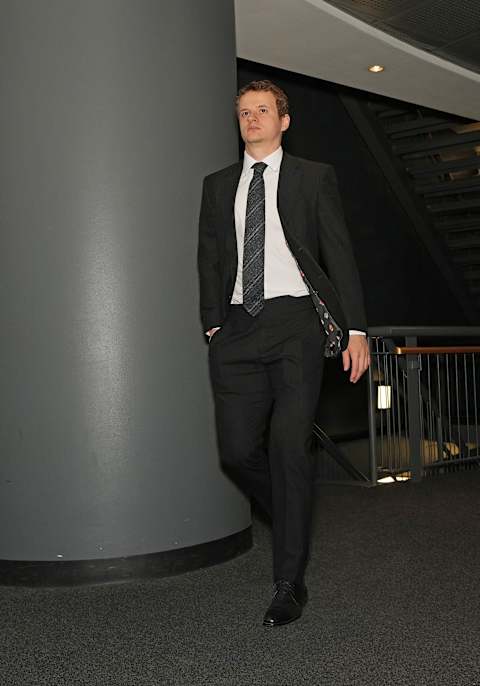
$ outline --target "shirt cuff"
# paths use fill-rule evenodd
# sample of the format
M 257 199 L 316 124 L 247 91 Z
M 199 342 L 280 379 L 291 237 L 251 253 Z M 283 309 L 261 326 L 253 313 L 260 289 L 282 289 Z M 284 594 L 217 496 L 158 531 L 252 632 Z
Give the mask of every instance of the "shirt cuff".
M 349 335 L 361 335 L 366 337 L 366 333 L 365 331 L 353 330 L 349 330 Z

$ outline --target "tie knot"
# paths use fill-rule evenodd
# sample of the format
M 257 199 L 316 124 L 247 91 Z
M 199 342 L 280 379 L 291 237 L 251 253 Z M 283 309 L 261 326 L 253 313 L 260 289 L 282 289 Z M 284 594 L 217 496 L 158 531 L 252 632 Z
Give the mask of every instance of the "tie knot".
M 254 164 L 253 163 L 252 167 L 254 171 L 254 176 L 259 176 L 263 175 L 263 173 L 267 166 L 267 164 L 263 162 L 258 162 Z

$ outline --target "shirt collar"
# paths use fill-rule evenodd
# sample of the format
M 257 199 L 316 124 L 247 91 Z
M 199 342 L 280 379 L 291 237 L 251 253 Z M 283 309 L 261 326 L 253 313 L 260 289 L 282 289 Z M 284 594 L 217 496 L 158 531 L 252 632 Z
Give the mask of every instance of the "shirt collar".
M 254 164 L 259 161 L 262 161 L 275 172 L 279 171 L 283 155 L 283 150 L 281 146 L 273 152 L 261 160 L 256 160 L 252 157 L 245 151 L 244 153 L 243 172 L 244 173 L 248 172 L 252 166 Z

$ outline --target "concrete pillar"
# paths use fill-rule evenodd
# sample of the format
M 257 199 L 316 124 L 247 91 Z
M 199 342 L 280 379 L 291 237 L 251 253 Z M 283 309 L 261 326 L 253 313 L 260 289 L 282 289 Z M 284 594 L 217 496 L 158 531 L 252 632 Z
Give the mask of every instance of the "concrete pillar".
M 205 347 L 199 323 L 196 260 L 197 221 L 203 175 L 237 159 L 238 150 L 233 111 L 235 60 L 233 2 L 229 0 L 134 0 L 0 0 L 0 102 L 0 237 L 0 559 L 4 561 L 75 561 L 126 557 L 178 550 L 232 536 L 249 529 L 250 519 L 248 504 L 219 469 Z

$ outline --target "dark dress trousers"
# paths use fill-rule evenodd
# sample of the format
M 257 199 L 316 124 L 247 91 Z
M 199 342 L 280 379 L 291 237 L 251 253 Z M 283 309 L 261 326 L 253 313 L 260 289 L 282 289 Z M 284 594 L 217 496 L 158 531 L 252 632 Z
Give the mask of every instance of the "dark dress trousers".
M 200 216 L 198 259 L 201 317 L 204 331 L 221 326 L 209 344 L 210 374 L 214 393 L 218 442 L 222 463 L 229 473 L 271 516 L 273 529 L 273 578 L 302 584 L 308 553 L 314 467 L 311 446 L 312 432 L 320 391 L 326 337 L 310 297 L 285 296 L 268 299 L 259 315 L 253 318 L 239 305 L 230 305 L 237 272 L 237 250 L 234 211 L 235 196 L 243 166 L 241 162 L 205 177 Z M 348 346 L 348 329 L 367 330 L 360 282 L 340 202 L 334 170 L 330 165 L 303 160 L 284 153 L 279 174 L 277 205 L 286 241 L 299 266 L 343 331 L 342 350 Z

